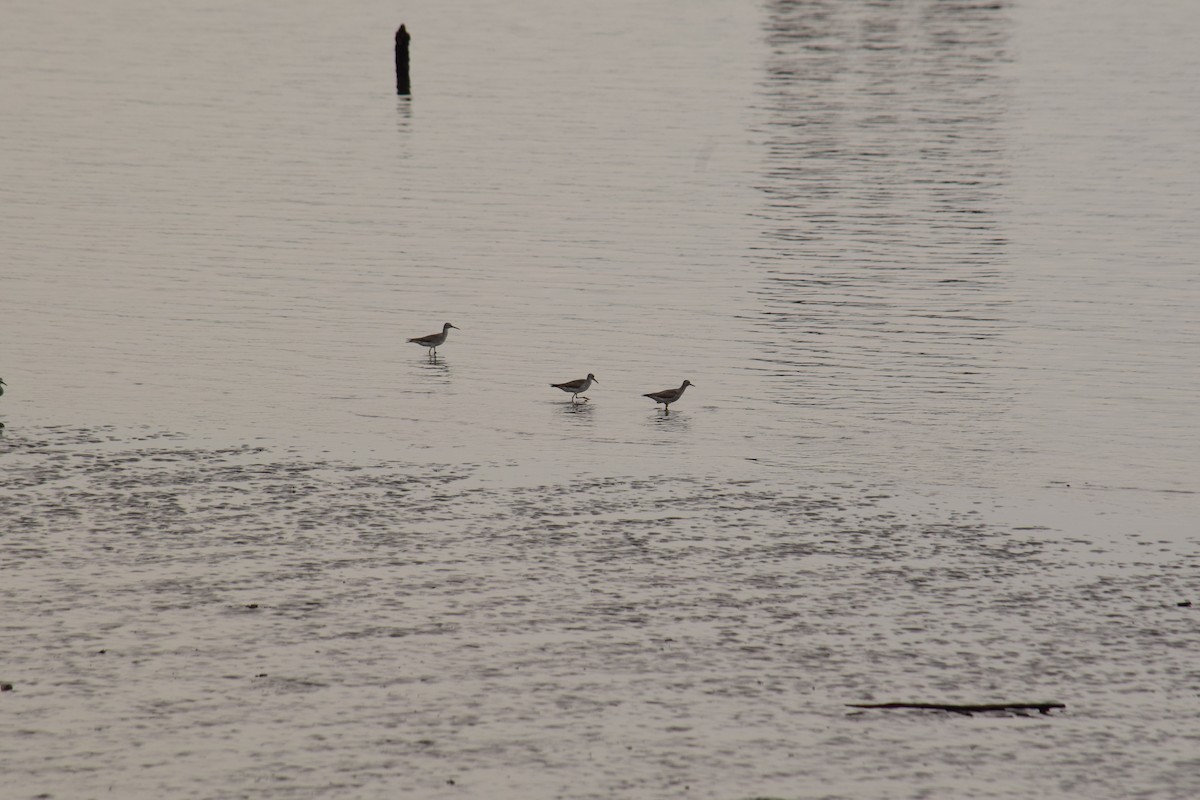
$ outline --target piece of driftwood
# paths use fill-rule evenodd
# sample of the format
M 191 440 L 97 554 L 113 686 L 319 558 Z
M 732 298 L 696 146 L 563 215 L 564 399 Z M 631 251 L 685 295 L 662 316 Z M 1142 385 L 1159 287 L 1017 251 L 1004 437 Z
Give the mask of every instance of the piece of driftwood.
M 846 704 L 851 707 L 874 709 L 908 709 L 941 710 L 970 716 L 974 713 L 981 712 L 1012 711 L 1018 713 L 1031 710 L 1036 710 L 1043 715 L 1047 715 L 1054 709 L 1065 709 L 1065 704 L 1056 702 L 1032 703 L 969 704 L 909 703 L 891 702 L 893 703 L 863 704 Z

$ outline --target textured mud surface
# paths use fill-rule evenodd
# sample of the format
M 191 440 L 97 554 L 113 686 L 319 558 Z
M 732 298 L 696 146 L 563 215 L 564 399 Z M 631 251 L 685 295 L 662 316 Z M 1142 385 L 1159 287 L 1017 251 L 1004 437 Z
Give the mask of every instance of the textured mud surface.
M 502 468 L 310 461 L 256 447 L 197 449 L 179 437 L 58 428 L 4 441 L 0 547 L 4 692 L 1 760 L 13 797 L 819 797 L 972 796 L 1186 797 L 1200 790 L 1195 728 L 1198 632 L 1193 609 L 1175 605 L 1195 589 L 1196 561 L 1177 544 L 1134 533 L 1123 540 L 1077 539 L 1045 526 L 998 525 L 973 503 L 897 496 L 885 489 L 850 483 L 816 486 L 698 476 L 590 479 L 489 489 L 478 477 Z M 849 709 L 846 702 L 1066 702 L 1066 712 L 1028 718 Z

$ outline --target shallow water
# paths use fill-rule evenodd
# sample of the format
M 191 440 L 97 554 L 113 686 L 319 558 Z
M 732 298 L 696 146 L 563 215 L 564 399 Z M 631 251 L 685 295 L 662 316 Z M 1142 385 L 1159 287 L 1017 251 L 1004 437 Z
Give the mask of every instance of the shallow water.
M 321 7 L 120 4 L 14 4 L 0 33 L 0 162 L 5 172 L 0 352 L 0 516 L 2 713 L 0 767 L 18 797 L 986 797 L 1191 798 L 1198 793 L 1195 647 L 1197 484 L 1197 174 L 1195 12 L 1172 4 L 1094 4 L 1083 19 L 1047 3 L 504 4 L 457 8 L 350 3 L 334 19 Z M 851 710 L 848 702 L 1066 702 L 1066 712 L 1030 717 Z M 414 33 L 414 98 L 392 96 L 390 39 L 400 20 Z M 459 326 L 433 363 L 403 339 L 436 331 L 446 319 Z M 581 407 L 547 385 L 591 373 L 600 378 Z M 695 382 L 668 416 L 640 394 Z

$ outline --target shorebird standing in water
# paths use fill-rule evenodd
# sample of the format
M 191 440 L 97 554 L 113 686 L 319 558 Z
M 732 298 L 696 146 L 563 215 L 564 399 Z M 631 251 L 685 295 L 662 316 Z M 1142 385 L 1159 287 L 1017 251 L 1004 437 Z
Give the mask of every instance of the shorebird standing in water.
M 0 379 L 0 395 L 1 397 L 4 393 L 4 388 L 5 383 L 1 377 Z
M 408 339 L 407 341 L 411 343 L 415 343 L 421 346 L 429 348 L 428 353 L 430 358 L 436 358 L 436 349 L 446 341 L 448 334 L 448 330 L 452 328 L 459 329 L 449 322 L 445 322 L 442 331 L 439 333 Z
M 680 387 L 676 389 L 669 389 L 642 395 L 664 405 L 664 410 L 669 414 L 669 405 L 674 402 L 678 401 L 682 396 L 687 387 L 692 386 L 689 380 L 684 380 Z
M 593 373 L 589 373 L 586 378 L 574 380 L 557 384 L 549 384 L 553 388 L 557 388 L 565 392 L 572 394 L 571 402 L 575 403 L 578 396 L 589 388 L 593 382 L 599 383 Z M 587 402 L 590 398 L 582 397 L 583 402 Z

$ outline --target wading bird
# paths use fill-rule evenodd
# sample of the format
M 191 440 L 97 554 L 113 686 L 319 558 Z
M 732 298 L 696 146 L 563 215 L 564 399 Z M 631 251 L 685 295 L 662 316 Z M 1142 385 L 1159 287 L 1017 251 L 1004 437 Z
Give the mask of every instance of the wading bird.
M 431 358 L 435 356 L 437 347 L 441 345 L 446 341 L 448 334 L 448 330 L 452 328 L 459 329 L 449 322 L 445 322 L 442 331 L 439 333 L 409 339 L 406 341 L 428 348 L 428 354 Z
M 656 401 L 654 402 L 664 404 L 664 410 L 669 414 L 669 405 L 674 402 L 678 401 L 682 396 L 686 388 L 693 385 L 689 380 L 684 380 L 680 387 L 676 389 L 669 389 L 642 395 Z
M 586 378 L 555 384 L 550 384 L 551 388 L 556 388 L 568 393 L 572 394 L 572 403 L 576 402 L 576 398 L 589 388 L 593 382 L 598 383 L 593 373 L 589 373 Z M 587 402 L 590 398 L 582 397 L 583 401 Z

